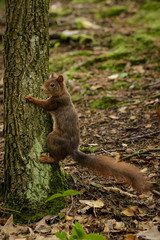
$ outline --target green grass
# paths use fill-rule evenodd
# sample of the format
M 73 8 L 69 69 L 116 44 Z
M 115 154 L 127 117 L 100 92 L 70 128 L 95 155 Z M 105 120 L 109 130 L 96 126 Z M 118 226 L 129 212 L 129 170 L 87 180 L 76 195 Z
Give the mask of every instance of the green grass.
M 64 71 L 66 68 L 74 63 L 74 59 L 71 55 L 67 54 L 63 54 L 63 55 L 56 56 L 56 58 L 50 58 L 49 61 L 49 71 L 51 72 L 55 72 Z
M 92 101 L 90 104 L 90 107 L 94 109 L 94 108 L 101 109 L 111 108 L 117 106 L 117 105 L 119 102 L 116 98 L 116 96 L 112 96 L 108 95 L 100 99 Z
M 95 14 L 95 17 L 98 18 L 113 17 L 118 16 L 123 12 L 127 10 L 127 7 L 125 6 L 115 6 L 101 10 Z
M 113 90 L 118 90 L 124 88 L 128 88 L 131 84 L 125 81 L 117 81 L 108 89 L 112 91 Z
M 110 70 L 112 72 L 120 72 L 124 71 L 126 64 L 126 63 L 118 61 L 113 60 L 109 60 L 103 63 L 103 64 L 99 66 L 99 69 L 106 70 Z
M 51 13 L 55 15 L 55 17 L 59 17 L 66 16 L 72 13 L 72 9 L 68 8 L 63 8 L 59 7 L 61 8 L 51 9 Z
M 160 23 L 159 19 L 160 13 L 160 1 L 150 0 L 146 0 L 144 4 L 140 7 L 139 11 L 128 20 L 128 23 L 132 25 L 139 24 L 144 24 L 144 26 L 148 25 L 147 26 L 152 29 L 157 29 L 158 32 L 160 28 Z

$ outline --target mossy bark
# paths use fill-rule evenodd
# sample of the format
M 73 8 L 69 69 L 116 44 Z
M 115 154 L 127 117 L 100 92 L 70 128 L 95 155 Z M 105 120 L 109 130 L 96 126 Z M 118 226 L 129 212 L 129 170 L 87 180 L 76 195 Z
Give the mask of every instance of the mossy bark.
M 25 96 L 29 94 L 35 97 L 43 97 L 40 91 L 40 87 L 47 77 L 48 69 L 49 44 L 48 25 L 48 16 L 49 0 L 6 0 L 6 30 L 4 40 L 4 56 L 5 64 L 4 87 L 4 115 L 5 155 L 4 159 L 5 169 L 4 201 L 11 206 L 16 205 L 19 209 L 23 206 L 33 208 L 39 205 L 50 195 L 61 190 L 66 189 L 67 182 L 66 177 L 58 165 L 39 164 L 40 154 L 46 151 L 46 136 L 51 130 L 51 124 L 49 116 L 44 111 L 39 109 L 25 100 Z

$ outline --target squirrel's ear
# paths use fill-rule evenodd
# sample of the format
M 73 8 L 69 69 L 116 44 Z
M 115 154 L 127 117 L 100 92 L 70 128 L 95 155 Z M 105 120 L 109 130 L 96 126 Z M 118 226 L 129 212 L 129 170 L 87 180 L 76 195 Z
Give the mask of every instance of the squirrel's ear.
M 50 75 L 49 79 L 53 78 L 57 78 L 57 74 L 54 72 L 51 74 Z
M 52 79 L 53 78 L 53 74 L 50 74 L 49 79 Z
M 57 79 L 58 82 L 61 83 L 64 81 L 64 77 L 61 75 L 59 75 Z

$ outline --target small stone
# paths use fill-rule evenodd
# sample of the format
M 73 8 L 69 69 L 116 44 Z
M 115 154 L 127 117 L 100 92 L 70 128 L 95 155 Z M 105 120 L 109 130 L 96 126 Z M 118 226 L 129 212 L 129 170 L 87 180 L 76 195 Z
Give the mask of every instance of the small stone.
M 132 154 L 134 152 L 131 148 L 127 148 L 126 151 L 127 154 Z

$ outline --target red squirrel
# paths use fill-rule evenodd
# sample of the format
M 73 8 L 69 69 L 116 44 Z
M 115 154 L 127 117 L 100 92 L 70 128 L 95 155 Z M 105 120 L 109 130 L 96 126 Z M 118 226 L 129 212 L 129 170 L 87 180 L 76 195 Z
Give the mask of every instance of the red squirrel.
M 63 75 L 58 76 L 54 73 L 52 73 L 49 79 L 43 85 L 41 89 L 44 93 L 51 96 L 46 100 L 40 100 L 31 96 L 26 96 L 26 99 L 47 111 L 51 114 L 54 120 L 54 128 L 52 132 L 47 136 L 47 147 L 49 155 L 42 154 L 42 157 L 40 158 L 40 162 L 47 163 L 57 163 L 66 158 L 69 154 L 76 161 L 81 165 L 90 169 L 95 173 L 106 178 L 110 177 L 114 177 L 116 179 L 123 180 L 132 187 L 139 192 L 143 192 L 149 190 L 149 183 L 137 167 L 128 163 L 122 161 L 118 162 L 114 158 L 106 156 L 102 156 L 88 155 L 78 150 L 80 138 L 79 133 L 79 125 L 77 113 L 71 99 L 71 97 L 66 87 Z

